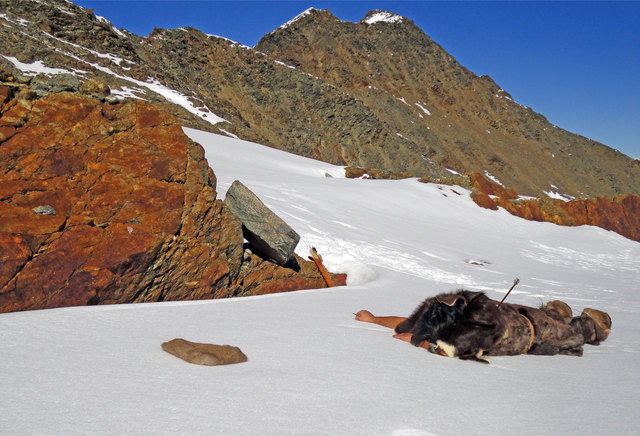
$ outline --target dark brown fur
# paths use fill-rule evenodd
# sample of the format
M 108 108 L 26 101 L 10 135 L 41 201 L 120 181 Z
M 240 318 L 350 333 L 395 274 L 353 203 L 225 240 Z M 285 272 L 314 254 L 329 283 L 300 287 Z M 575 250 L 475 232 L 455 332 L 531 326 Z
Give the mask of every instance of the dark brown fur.
M 412 329 L 412 334 L 411 343 L 416 346 L 420 346 L 424 341 L 432 342 L 438 339 L 450 328 L 455 324 L 464 319 L 464 314 L 462 310 L 465 305 L 464 299 L 458 299 L 451 305 L 435 300 L 430 306 L 421 316 Z
M 407 319 L 396 326 L 395 331 L 398 334 L 411 332 L 415 325 L 422 316 L 429 308 L 435 299 L 435 297 L 431 297 L 424 300 L 414 311 Z
M 419 336 L 411 342 L 417 345 L 425 339 L 447 351 L 448 355 L 465 359 L 476 359 L 484 354 L 491 355 L 537 354 L 544 355 L 562 354 L 578 356 L 582 355 L 584 343 L 597 344 L 609 335 L 611 323 L 609 314 L 591 309 L 586 309 L 581 316 L 571 318 L 571 309 L 564 302 L 554 301 L 540 309 L 520 305 L 505 303 L 499 307 L 497 302 L 488 298 L 484 293 L 459 290 L 451 294 L 442 294 L 424 300 L 408 318 L 396 327 L 396 333 L 412 333 Z M 433 314 L 437 315 L 435 321 L 428 318 Z

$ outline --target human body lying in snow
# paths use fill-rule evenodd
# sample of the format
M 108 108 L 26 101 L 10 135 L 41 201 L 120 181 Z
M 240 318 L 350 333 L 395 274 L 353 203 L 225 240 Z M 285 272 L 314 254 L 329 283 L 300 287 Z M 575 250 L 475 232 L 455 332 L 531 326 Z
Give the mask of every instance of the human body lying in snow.
M 394 329 L 396 333 L 395 337 L 442 355 L 456 358 L 488 361 L 485 356 L 526 354 L 549 355 L 560 354 L 582 356 L 584 343 L 596 345 L 608 338 L 612 321 L 607 313 L 593 309 L 585 309 L 580 316 L 573 317 L 571 309 L 565 302 L 553 301 L 539 308 L 506 303 L 500 305 L 481 292 L 461 290 L 454 293 L 441 294 L 424 300 L 408 318 L 390 316 L 378 317 L 363 309 L 356 314 L 356 320 L 373 323 Z

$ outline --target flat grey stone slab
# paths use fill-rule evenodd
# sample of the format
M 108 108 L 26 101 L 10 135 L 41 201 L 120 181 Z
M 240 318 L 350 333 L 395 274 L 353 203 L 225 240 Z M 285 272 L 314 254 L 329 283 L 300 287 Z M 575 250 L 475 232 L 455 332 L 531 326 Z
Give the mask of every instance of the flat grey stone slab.
M 242 222 L 244 236 L 255 249 L 279 264 L 284 265 L 290 260 L 299 241 L 300 237 L 290 226 L 274 213 L 250 190 L 236 179 L 227 192 L 224 202 L 229 208 Z

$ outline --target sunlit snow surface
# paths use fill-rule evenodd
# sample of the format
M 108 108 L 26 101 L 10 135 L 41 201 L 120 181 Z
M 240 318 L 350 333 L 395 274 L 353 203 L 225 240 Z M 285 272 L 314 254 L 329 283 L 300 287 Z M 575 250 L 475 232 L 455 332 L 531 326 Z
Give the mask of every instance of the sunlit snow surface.
M 0 393 L 0 434 L 178 434 L 440 435 L 636 434 L 638 426 L 640 347 L 640 244 L 594 227 L 569 228 L 518 219 L 501 210 L 494 211 L 478 208 L 463 188 L 418 183 L 415 179 L 394 181 L 344 179 L 342 168 L 231 138 L 185 129 L 188 135 L 205 147 L 207 158 L 218 179 L 218 194 L 221 199 L 234 179 L 239 179 L 302 235 L 297 252 L 307 257 L 310 244 L 316 247 L 331 270 L 350 272 L 350 286 L 228 300 L 71 308 L 0 315 Z M 586 346 L 584 357 L 542 356 L 493 357 L 490 365 L 439 357 L 394 339 L 387 329 L 354 321 L 352 313 L 365 307 L 376 314 L 408 315 L 424 297 L 462 287 L 486 291 L 490 297 L 501 298 L 516 276 L 522 280 L 507 301 L 531 305 L 562 298 L 579 314 L 585 307 L 601 308 L 612 314 L 613 328 L 610 338 L 599 347 Z M 205 367 L 188 364 L 160 350 L 160 343 L 177 337 L 201 342 L 238 345 L 249 357 L 249 362 L 225 367 Z

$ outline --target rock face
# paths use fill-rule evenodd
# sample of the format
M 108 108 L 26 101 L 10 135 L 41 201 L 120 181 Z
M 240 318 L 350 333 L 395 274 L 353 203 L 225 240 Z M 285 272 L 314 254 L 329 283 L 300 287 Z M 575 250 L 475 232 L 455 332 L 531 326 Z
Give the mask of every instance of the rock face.
M 297 270 L 283 268 L 255 255 L 244 255 L 241 223 L 216 196 L 214 174 L 207 164 L 202 147 L 190 140 L 172 116 L 144 102 L 134 101 L 111 105 L 74 93 L 47 94 L 40 99 L 36 91 L 18 85 L 0 87 L 0 290 L 0 312 L 78 305 L 197 299 L 286 291 L 326 286 L 320 274 L 312 263 L 299 259 Z
M 328 11 L 310 10 L 268 34 L 253 49 L 191 28 L 156 29 L 146 38 L 115 29 L 109 22 L 65 0 L 28 1 L 0 0 L 0 79 L 11 76 L 24 83 L 31 81 L 39 92 L 77 89 L 107 102 L 130 96 L 143 98 L 170 111 L 184 125 L 223 134 L 229 132 L 245 139 L 331 163 L 369 169 L 368 174 L 406 173 L 435 180 L 450 175 L 446 168 L 465 174 L 486 171 L 524 195 L 541 196 L 553 183 L 561 193 L 580 198 L 631 193 L 640 195 L 640 162 L 601 144 L 551 125 L 543 116 L 517 103 L 488 76 L 478 76 L 462 66 L 408 18 L 374 10 L 358 23 L 339 20 Z M 39 62 L 50 71 L 43 75 L 28 71 Z M 212 112 L 227 121 L 212 121 Z
M 616 232 L 630 239 L 640 242 L 640 197 L 630 194 L 613 197 L 599 197 L 582 200 L 565 201 L 551 198 L 519 200 L 516 192 L 488 180 L 480 174 L 475 173 L 470 176 L 473 189 L 472 198 L 480 206 L 496 210 L 500 206 L 512 214 L 529 220 L 551 222 L 556 224 L 569 226 L 592 225 Z
M 249 359 L 238 347 L 227 345 L 221 345 L 191 342 L 181 338 L 177 338 L 161 344 L 163 350 L 190 363 L 202 365 L 213 366 L 240 363 L 245 362 Z
M 290 226 L 275 214 L 250 190 L 237 180 L 232 183 L 226 194 L 224 202 L 231 212 L 239 218 L 242 224 L 244 237 L 259 251 L 267 257 L 274 260 L 281 265 L 287 264 L 291 259 L 300 237 Z

